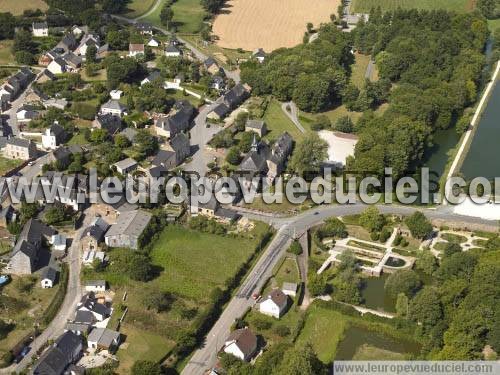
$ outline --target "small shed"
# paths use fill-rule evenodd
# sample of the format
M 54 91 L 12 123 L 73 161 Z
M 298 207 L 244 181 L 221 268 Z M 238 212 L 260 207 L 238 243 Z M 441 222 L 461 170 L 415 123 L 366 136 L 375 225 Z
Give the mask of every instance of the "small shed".
M 42 271 L 41 278 L 41 287 L 45 289 L 46 288 L 52 288 L 54 285 L 56 281 L 57 275 L 57 270 L 50 266 L 48 266 Z

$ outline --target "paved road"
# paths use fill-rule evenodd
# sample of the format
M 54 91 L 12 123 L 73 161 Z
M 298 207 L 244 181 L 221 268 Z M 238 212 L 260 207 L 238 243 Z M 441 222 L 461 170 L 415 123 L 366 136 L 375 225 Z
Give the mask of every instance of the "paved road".
M 180 375 L 201 375 L 216 363 L 216 354 L 223 345 L 226 338 L 234 321 L 245 313 L 246 309 L 255 303 L 251 297 L 253 293 L 260 290 L 266 280 L 271 276 L 273 267 L 283 256 L 292 236 L 300 234 L 329 217 L 359 214 L 367 207 L 363 204 L 355 204 L 351 205 L 337 205 L 321 206 L 304 212 L 296 216 L 287 218 L 275 218 L 253 213 L 241 212 L 242 215 L 251 219 L 264 221 L 277 228 L 278 233 L 245 280 L 238 293 L 229 303 L 219 319 L 212 328 L 207 336 L 203 347 L 197 350 Z M 436 209 L 421 209 L 430 219 L 439 219 L 451 222 L 460 222 L 464 224 L 479 224 L 497 227 L 497 221 L 487 220 L 453 214 L 452 210 L 448 207 L 440 207 Z M 418 210 L 414 207 L 390 205 L 378 205 L 380 212 L 388 214 L 408 215 Z
M 215 103 L 202 107 L 194 121 L 194 125 L 190 131 L 191 139 L 190 137 L 191 147 L 195 149 L 192 159 L 183 169 L 187 171 L 195 171 L 201 175 L 199 176 L 205 176 L 208 170 L 207 164 L 211 161 L 210 156 L 205 148 L 208 143 L 213 137 L 217 133 L 222 130 L 221 126 L 211 123 L 209 128 L 206 121 L 208 113 L 223 99 L 219 98 Z
M 62 334 L 67 320 L 73 318 L 76 306 L 82 295 L 82 289 L 80 281 L 81 260 L 80 249 L 80 237 L 83 231 L 93 218 L 89 216 L 85 218 L 81 229 L 75 232 L 74 238 L 72 244 L 69 249 L 66 261 L 69 268 L 69 273 L 67 293 L 59 311 L 54 319 L 49 325 L 31 344 L 31 349 L 27 356 L 18 364 L 13 365 L 5 369 L 0 370 L 0 374 L 9 374 L 13 372 L 20 372 L 26 368 L 26 366 L 30 364 L 33 357 L 36 353 L 48 340 L 52 340 Z
M 282 110 L 286 115 L 295 125 L 298 128 L 300 132 L 305 133 L 305 129 L 304 128 L 301 124 L 298 117 L 298 109 L 294 102 L 292 101 L 288 102 L 282 103 Z M 290 111 L 287 110 L 288 106 L 290 109 Z
M 48 163 L 49 155 L 50 154 L 46 154 L 39 157 L 34 161 L 32 165 L 28 165 L 19 171 L 21 175 L 25 177 L 29 181 L 33 179 L 35 177 L 41 174 L 43 166 L 44 165 Z

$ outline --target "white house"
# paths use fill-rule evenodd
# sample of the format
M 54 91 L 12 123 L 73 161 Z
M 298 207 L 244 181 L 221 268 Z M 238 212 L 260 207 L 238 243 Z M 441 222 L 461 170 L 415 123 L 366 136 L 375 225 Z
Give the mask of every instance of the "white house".
M 65 73 L 68 71 L 68 67 L 66 63 L 62 58 L 58 57 L 53 60 L 50 63 L 47 67 L 47 70 L 56 75 Z
M 101 114 L 104 115 L 109 114 L 121 117 L 127 114 L 127 108 L 117 100 L 112 99 L 107 102 L 101 106 L 100 111 Z
M 51 127 L 47 128 L 45 132 L 42 136 L 42 145 L 44 149 L 54 150 L 60 145 L 64 142 L 66 133 L 63 127 L 59 125 L 59 124 L 56 120 Z
M 136 44 L 130 43 L 129 46 L 129 57 L 134 57 L 145 54 L 145 48 L 144 44 Z
M 160 42 L 155 39 L 156 38 L 152 38 L 148 41 L 147 45 L 150 47 L 158 47 L 160 46 Z
M 265 61 L 266 55 L 265 51 L 261 48 L 259 48 L 255 50 L 252 55 L 255 59 L 257 59 L 259 63 L 263 63 Z
M 51 288 L 54 286 L 56 279 L 57 275 L 57 271 L 53 268 L 49 266 L 48 266 L 42 271 L 41 278 L 41 287 L 45 289 L 46 288 Z
M 238 329 L 232 332 L 228 337 L 225 342 L 224 348 L 224 352 L 231 354 L 240 359 L 248 362 L 257 351 L 257 337 L 247 328 L 242 329 Z
M 16 113 L 16 117 L 18 122 L 23 123 L 27 123 L 39 117 L 40 113 L 31 106 L 27 105 L 23 105 Z
M 44 37 L 48 36 L 48 26 L 47 22 L 35 22 L 32 24 L 33 36 L 36 37 Z
M 106 328 L 94 328 L 89 335 L 87 340 L 89 349 L 99 349 L 111 351 L 113 352 L 118 346 L 120 343 L 120 333 Z
M 170 57 L 179 57 L 182 55 L 182 51 L 180 49 L 173 45 L 170 45 L 166 47 L 165 52 L 165 56 Z
M 288 297 L 284 294 L 282 290 L 278 288 L 271 291 L 260 304 L 259 311 L 263 314 L 274 317 L 278 319 L 283 315 L 287 307 L 288 301 Z
M 85 283 L 85 291 L 88 292 L 92 292 L 96 293 L 101 292 L 105 292 L 106 290 L 106 281 L 104 280 L 92 280 L 94 281 L 89 281 Z
M 107 318 L 111 314 L 111 310 L 106 306 L 102 304 L 97 302 L 94 292 L 89 292 L 82 297 L 80 301 L 77 305 L 77 312 L 89 312 L 93 315 L 95 320 L 102 321 Z

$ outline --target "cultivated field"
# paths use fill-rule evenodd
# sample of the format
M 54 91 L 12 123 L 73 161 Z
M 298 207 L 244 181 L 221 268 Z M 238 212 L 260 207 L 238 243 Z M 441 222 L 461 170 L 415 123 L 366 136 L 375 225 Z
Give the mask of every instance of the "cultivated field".
M 399 7 L 408 9 L 413 8 L 432 10 L 433 9 L 440 9 L 453 10 L 459 12 L 465 12 L 473 9 L 475 1 L 473 0 L 353 0 L 353 12 L 368 13 L 371 8 L 380 6 L 384 10 L 393 10 Z
M 308 21 L 317 26 L 323 22 L 328 22 L 331 14 L 336 13 L 340 0 L 334 0 L 237 0 L 231 0 L 223 13 L 216 18 L 213 27 L 214 34 L 219 38 L 218 45 L 225 48 L 252 50 L 263 47 L 268 52 L 281 47 L 291 47 L 301 43 Z
M 15 15 L 21 15 L 25 10 L 32 9 L 34 10 L 39 9 L 44 11 L 48 9 L 47 4 L 42 0 L 0 0 L 0 12 L 10 12 Z

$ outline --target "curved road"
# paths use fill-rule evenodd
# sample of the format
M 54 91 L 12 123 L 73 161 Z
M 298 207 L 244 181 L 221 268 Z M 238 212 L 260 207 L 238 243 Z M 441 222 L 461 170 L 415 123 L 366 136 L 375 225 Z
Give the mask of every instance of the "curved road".
M 300 235 L 313 226 L 332 216 L 343 216 L 361 213 L 367 206 L 363 204 L 355 204 L 351 205 L 336 205 L 320 206 L 293 217 L 283 218 L 273 218 L 263 214 L 252 214 L 245 212 L 240 212 L 241 215 L 250 219 L 264 221 L 277 228 L 278 232 L 255 266 L 250 272 L 240 288 L 236 296 L 232 298 L 218 320 L 207 335 L 204 346 L 196 351 L 181 373 L 181 375 L 202 375 L 207 370 L 214 366 L 217 360 L 217 352 L 221 349 L 234 321 L 245 313 L 248 308 L 253 306 L 255 302 L 251 297 L 252 293 L 259 292 L 264 283 L 271 275 L 274 267 L 285 253 L 285 249 L 289 246 L 291 238 Z M 494 221 L 458 215 L 454 214 L 451 207 L 440 207 L 436 209 L 418 209 L 410 206 L 384 205 L 377 206 L 382 213 L 402 215 L 409 215 L 418 210 L 424 212 L 428 218 L 460 223 L 464 225 L 479 224 L 498 228 L 498 222 Z
M 285 114 L 295 125 L 299 130 L 300 132 L 305 133 L 305 129 L 304 128 L 301 124 L 298 117 L 298 109 L 296 105 L 293 101 L 289 101 L 291 102 L 286 102 L 281 105 L 282 110 Z M 290 107 L 290 111 L 287 110 L 288 105 Z

